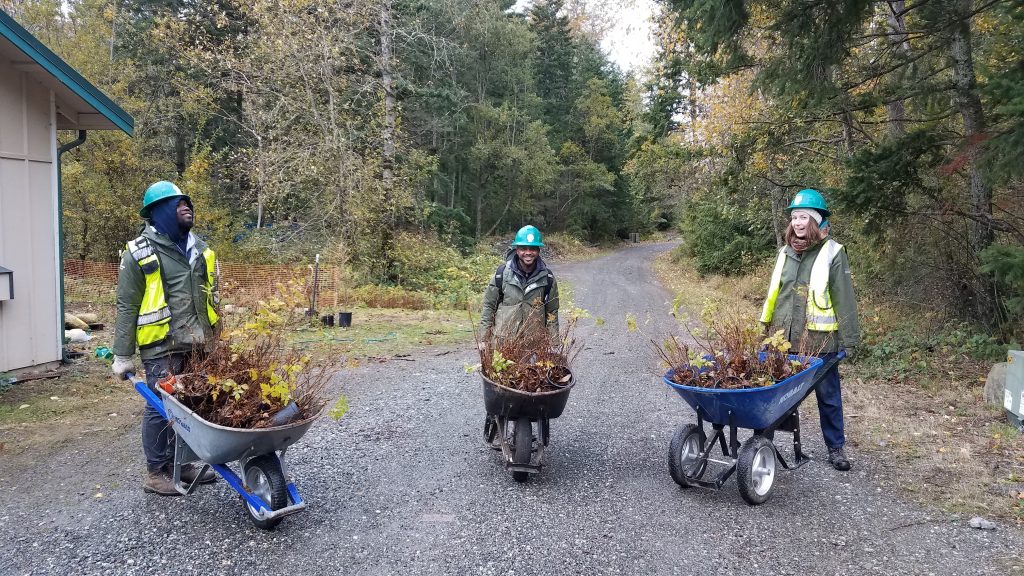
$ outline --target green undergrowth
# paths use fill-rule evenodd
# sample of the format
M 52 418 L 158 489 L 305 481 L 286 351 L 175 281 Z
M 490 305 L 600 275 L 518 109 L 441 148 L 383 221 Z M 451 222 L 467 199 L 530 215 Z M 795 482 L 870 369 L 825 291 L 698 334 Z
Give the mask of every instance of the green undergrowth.
M 347 328 L 312 326 L 297 330 L 288 335 L 287 342 L 292 345 L 315 352 L 330 353 L 344 360 L 367 357 L 392 357 L 405 354 L 424 347 L 443 346 L 470 342 L 473 337 L 473 328 L 466 310 L 411 310 L 358 308 L 353 310 L 352 326 Z

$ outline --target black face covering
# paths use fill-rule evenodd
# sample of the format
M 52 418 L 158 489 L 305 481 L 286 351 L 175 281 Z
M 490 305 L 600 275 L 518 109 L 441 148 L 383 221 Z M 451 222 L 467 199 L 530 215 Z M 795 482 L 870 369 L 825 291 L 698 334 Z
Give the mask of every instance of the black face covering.
M 175 196 L 163 200 L 153 205 L 150 209 L 150 221 L 156 230 L 171 239 L 177 246 L 183 255 L 187 255 L 187 244 L 190 227 L 183 227 L 178 223 L 177 206 L 183 197 Z

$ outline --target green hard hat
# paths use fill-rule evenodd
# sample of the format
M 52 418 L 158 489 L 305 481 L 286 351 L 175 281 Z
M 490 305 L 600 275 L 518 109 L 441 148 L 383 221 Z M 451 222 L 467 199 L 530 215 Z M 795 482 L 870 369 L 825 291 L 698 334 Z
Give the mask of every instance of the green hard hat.
M 191 200 L 189 196 L 182 193 L 180 189 L 174 184 L 168 181 L 158 181 L 148 187 L 144 194 L 143 205 L 139 213 L 141 217 L 148 218 L 150 206 L 164 199 L 174 197 L 183 197 L 191 206 Z
M 813 209 L 818 211 L 822 214 L 824 218 L 828 218 L 831 214 L 822 195 L 816 190 L 807 188 L 799 191 L 787 208 L 787 212 L 797 209 Z
M 531 225 L 528 225 L 523 227 L 518 231 L 512 244 L 512 246 L 526 246 L 543 247 L 544 245 L 541 232 L 535 227 Z

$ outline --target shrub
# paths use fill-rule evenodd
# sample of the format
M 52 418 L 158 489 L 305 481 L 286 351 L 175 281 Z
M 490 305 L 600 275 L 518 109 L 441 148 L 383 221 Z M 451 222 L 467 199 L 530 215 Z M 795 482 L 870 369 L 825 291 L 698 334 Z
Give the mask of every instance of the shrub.
M 694 257 L 697 270 L 702 274 L 717 273 L 727 275 L 743 274 L 746 268 L 756 264 L 769 257 L 774 249 L 773 235 L 763 221 L 759 222 L 731 206 L 724 206 L 716 202 L 700 201 L 693 205 L 684 218 L 683 229 L 685 250 Z
M 500 261 L 498 257 L 487 254 L 471 254 L 465 257 L 456 249 L 439 241 L 435 238 L 411 233 L 402 233 L 397 237 L 395 252 L 400 286 L 425 295 L 435 308 L 461 308 L 483 292 Z

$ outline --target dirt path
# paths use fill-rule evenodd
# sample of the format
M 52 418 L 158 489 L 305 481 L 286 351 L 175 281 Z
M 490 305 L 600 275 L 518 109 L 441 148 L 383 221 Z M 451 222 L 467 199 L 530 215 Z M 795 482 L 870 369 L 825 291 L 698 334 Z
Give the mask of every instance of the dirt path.
M 580 330 L 588 345 L 577 363 L 577 386 L 562 417 L 553 422 L 546 470 L 526 484 L 516 484 L 479 437 L 483 414 L 479 375 L 464 373 L 463 364 L 476 361 L 469 350 L 422 350 L 408 360 L 373 364 L 339 375 L 353 408 L 341 422 L 321 421 L 288 455 L 296 482 L 311 507 L 268 534 L 250 527 L 234 494 L 222 481 L 186 498 L 165 499 L 144 495 L 139 488 L 141 463 L 135 426 L 111 442 L 90 442 L 88 438 L 33 465 L 3 472 L 4 507 L 0 513 L 0 563 L 6 573 L 47 574 L 465 574 L 1002 574 L 1010 572 L 1024 539 L 1011 527 L 988 532 L 969 529 L 964 520 L 914 506 L 893 496 L 894 489 L 864 456 L 854 453 L 855 471 L 843 475 L 818 462 L 780 476 L 774 499 L 760 507 L 745 506 L 731 480 L 721 492 L 681 490 L 667 474 L 666 449 L 674 427 L 693 418 L 690 410 L 656 378 L 657 364 L 640 335 L 625 331 L 625 315 L 634 314 L 645 331 L 659 337 L 669 329 L 670 295 L 655 285 L 648 269 L 649 260 L 666 245 L 632 247 L 597 260 L 555 268 L 555 273 L 574 284 L 576 303 L 607 322 Z M 806 418 L 808 447 L 814 456 L 824 452 L 812 418 Z

